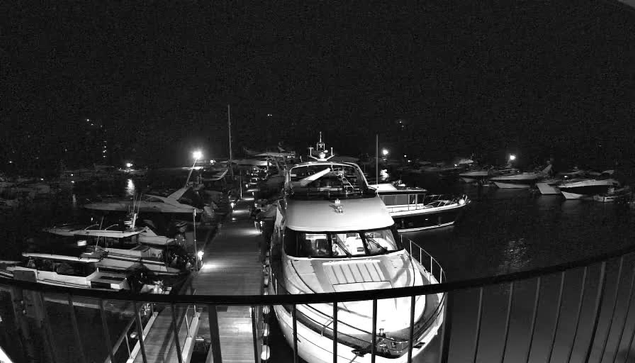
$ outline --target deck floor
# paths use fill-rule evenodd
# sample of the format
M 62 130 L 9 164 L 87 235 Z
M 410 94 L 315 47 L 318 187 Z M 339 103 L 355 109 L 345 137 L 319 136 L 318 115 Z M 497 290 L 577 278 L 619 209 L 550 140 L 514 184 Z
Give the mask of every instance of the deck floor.
M 248 210 L 251 200 L 238 202 L 232 214 L 228 215 L 211 240 L 205 242 L 202 270 L 193 274 L 190 287 L 181 292 L 199 295 L 261 295 L 263 288 L 263 266 L 261 260 L 261 244 L 265 242 L 263 237 L 255 227 Z M 230 306 L 217 307 L 222 358 L 223 362 L 234 363 L 255 361 L 252 323 L 250 307 Z M 147 360 L 152 363 L 169 362 L 177 361 L 173 333 L 171 325 L 171 311 L 167 307 L 156 319 L 144 342 Z M 209 320 L 206 307 L 202 307 L 202 311 L 196 336 L 210 338 Z M 185 324 L 180 324 L 179 341 L 182 349 L 185 341 Z M 134 362 L 142 362 L 141 352 Z M 182 313 L 176 315 L 179 321 L 183 320 Z
M 249 216 L 248 206 L 250 202 L 241 200 L 236 206 L 233 213 L 226 218 L 223 226 L 219 228 L 216 236 L 205 248 L 202 269 L 192 278 L 192 287 L 197 295 L 262 295 L 263 269 L 261 258 L 260 247 L 264 240 L 262 236 L 255 227 L 253 221 Z M 218 316 L 221 350 L 223 362 L 254 362 L 253 333 L 250 307 L 234 306 L 218 307 Z M 206 310 L 201 319 L 199 335 L 205 337 L 209 337 L 209 322 Z

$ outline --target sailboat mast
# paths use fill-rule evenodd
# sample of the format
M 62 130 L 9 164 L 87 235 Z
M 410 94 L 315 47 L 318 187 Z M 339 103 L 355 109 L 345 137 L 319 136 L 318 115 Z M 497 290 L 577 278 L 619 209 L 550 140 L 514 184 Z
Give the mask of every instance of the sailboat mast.
M 375 179 L 377 187 L 379 184 L 379 136 L 380 135 L 376 134 L 376 179 Z
M 228 104 L 227 107 L 228 128 L 229 146 L 229 161 L 230 175 L 234 178 L 233 165 L 232 142 L 231 129 L 231 119 L 230 104 Z

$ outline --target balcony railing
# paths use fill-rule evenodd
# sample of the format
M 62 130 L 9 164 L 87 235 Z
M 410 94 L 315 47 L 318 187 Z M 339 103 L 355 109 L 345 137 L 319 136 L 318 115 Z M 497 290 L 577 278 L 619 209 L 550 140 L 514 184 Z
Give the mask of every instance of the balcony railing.
M 245 296 L 163 295 L 138 295 L 130 293 L 72 289 L 14 280 L 0 280 L 0 327 L 5 330 L 0 336 L 4 351 L 16 362 L 91 362 L 95 356 L 106 362 L 157 362 L 150 348 L 157 344 L 163 357 L 173 357 L 172 361 L 184 362 L 199 359 L 201 354 L 216 362 L 231 362 L 231 355 L 224 354 L 234 343 L 222 340 L 225 327 L 219 322 L 219 316 L 232 307 L 246 307 L 252 323 L 229 328 L 247 331 L 250 343 L 239 346 L 258 362 L 276 354 L 269 348 L 271 324 L 275 324 L 272 306 L 290 306 L 296 330 L 298 305 L 327 303 L 335 306 L 344 302 L 371 301 L 376 319 L 378 302 L 382 299 L 440 294 L 447 297 L 444 324 L 436 338 L 416 360 L 454 362 L 626 362 L 635 359 L 632 346 L 635 335 L 635 315 L 632 302 L 635 279 L 635 246 L 572 262 L 504 275 L 449 282 L 434 260 L 414 243 L 405 243 L 410 253 L 435 275 L 441 283 L 417 287 L 321 294 Z M 79 309 L 90 309 L 95 312 L 88 323 L 77 317 Z M 372 350 L 362 355 L 360 361 L 381 361 Z M 210 349 L 202 353 L 194 346 L 201 336 Z M 331 334 L 338 335 L 337 311 L 335 307 Z M 402 361 L 409 361 L 414 347 L 410 346 Z M 200 326 L 193 335 L 192 322 L 198 317 Z M 163 327 L 157 316 L 169 316 Z M 299 360 L 291 348 L 291 360 Z M 154 316 L 153 327 L 146 329 Z M 336 361 L 336 350 L 331 357 Z M 379 332 L 373 331 L 374 340 Z

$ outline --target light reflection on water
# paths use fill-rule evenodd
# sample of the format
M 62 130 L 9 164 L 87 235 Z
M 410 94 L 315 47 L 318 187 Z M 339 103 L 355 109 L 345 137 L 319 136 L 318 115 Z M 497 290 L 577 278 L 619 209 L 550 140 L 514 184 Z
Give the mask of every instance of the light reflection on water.
M 129 197 L 134 197 L 136 192 L 135 184 L 133 179 L 127 179 L 125 191 L 126 196 Z

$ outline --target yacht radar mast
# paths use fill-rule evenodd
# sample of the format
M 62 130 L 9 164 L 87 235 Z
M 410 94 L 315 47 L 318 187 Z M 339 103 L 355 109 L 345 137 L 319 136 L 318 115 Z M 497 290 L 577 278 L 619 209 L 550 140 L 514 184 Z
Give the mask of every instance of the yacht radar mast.
M 327 161 L 334 156 L 333 148 L 331 147 L 330 151 L 326 149 L 326 146 L 322 139 L 322 132 L 319 132 L 319 141 L 316 145 L 315 150 L 313 147 L 309 147 L 309 157 L 317 161 Z

